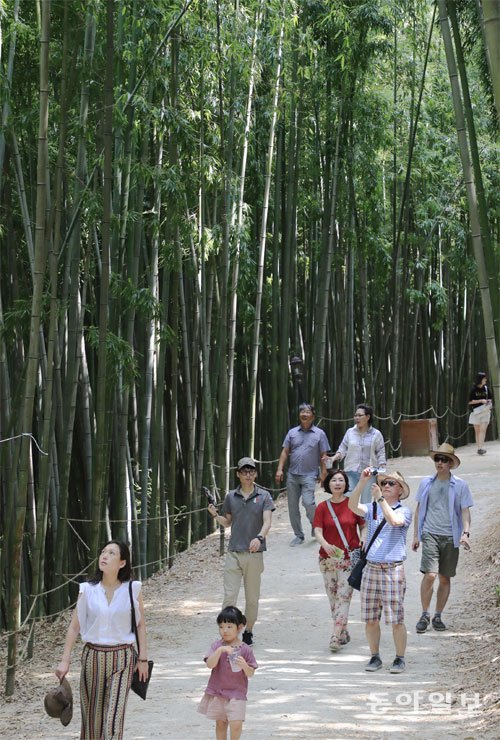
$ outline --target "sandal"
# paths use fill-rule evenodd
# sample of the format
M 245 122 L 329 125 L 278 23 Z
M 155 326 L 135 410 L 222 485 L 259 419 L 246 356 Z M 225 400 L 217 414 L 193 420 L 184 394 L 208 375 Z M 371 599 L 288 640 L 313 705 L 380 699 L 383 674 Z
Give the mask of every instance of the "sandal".
M 434 616 L 432 620 L 432 626 L 434 630 L 439 631 L 445 631 L 446 627 L 442 620 L 440 616 Z
M 348 633 L 347 629 L 343 629 L 340 634 L 339 641 L 341 645 L 345 645 L 349 643 L 351 639 L 350 636 L 349 631 Z
M 338 652 L 341 647 L 342 647 L 342 643 L 339 637 L 335 635 L 332 635 L 331 640 L 330 638 L 329 648 L 331 652 Z
M 422 614 L 416 625 L 416 632 L 420 634 L 424 633 L 427 629 L 430 623 L 430 617 L 426 614 Z

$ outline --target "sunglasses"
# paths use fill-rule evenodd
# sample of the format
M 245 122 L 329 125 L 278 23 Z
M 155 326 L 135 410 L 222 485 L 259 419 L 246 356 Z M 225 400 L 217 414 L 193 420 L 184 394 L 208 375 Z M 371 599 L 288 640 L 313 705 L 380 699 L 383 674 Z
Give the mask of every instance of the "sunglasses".
M 388 486 L 393 487 L 399 484 L 394 480 L 385 479 L 387 480 L 381 481 L 380 485 L 383 487 L 387 485 Z
M 451 463 L 451 459 L 448 457 L 440 455 L 435 455 L 434 458 L 434 462 L 449 463 Z

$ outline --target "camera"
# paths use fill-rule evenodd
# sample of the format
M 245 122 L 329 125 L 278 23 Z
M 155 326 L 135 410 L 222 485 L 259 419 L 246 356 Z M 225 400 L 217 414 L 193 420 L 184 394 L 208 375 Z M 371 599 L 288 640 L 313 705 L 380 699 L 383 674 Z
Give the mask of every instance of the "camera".
M 385 473 L 385 469 L 375 467 L 371 467 L 369 468 L 371 475 L 375 476 L 379 474 L 380 473 Z
M 217 505 L 215 499 L 210 491 L 208 487 L 204 486 L 201 487 L 201 492 L 206 496 L 209 505 L 213 505 L 215 508 Z

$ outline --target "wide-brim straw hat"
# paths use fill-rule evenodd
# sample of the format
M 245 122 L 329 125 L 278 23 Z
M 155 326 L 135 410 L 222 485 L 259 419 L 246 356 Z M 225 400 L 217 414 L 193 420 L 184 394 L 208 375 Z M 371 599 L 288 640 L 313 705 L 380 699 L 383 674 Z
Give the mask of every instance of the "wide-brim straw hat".
M 447 443 L 442 443 L 437 450 L 429 450 L 429 456 L 434 460 L 434 455 L 444 455 L 450 458 L 452 462 L 451 467 L 452 469 L 456 468 L 460 465 L 461 461 L 455 453 L 453 446 L 452 446 Z
M 387 472 L 382 472 L 378 473 L 377 478 L 377 483 L 380 485 L 382 481 L 389 479 L 395 480 L 400 485 L 403 491 L 399 497 L 400 501 L 401 500 L 408 498 L 410 494 L 410 489 L 407 483 L 399 471 L 395 471 L 391 473 Z
M 66 678 L 63 678 L 59 686 L 50 690 L 46 695 L 44 701 L 45 710 L 50 717 L 56 718 L 60 718 L 61 723 L 66 726 L 70 723 L 73 715 L 73 697 L 71 687 Z

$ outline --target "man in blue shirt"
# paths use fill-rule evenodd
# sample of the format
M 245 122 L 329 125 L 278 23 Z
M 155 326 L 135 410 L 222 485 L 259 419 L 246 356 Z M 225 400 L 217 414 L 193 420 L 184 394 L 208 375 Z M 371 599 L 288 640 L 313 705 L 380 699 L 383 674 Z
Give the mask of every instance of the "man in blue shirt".
M 319 473 L 321 468 L 321 480 L 325 477 L 326 471 L 322 457 L 330 448 L 326 433 L 314 425 L 315 415 L 315 408 L 309 404 L 304 403 L 299 406 L 299 425 L 290 429 L 285 437 L 275 476 L 276 483 L 280 484 L 283 479 L 283 471 L 285 463 L 289 458 L 289 466 L 286 483 L 289 517 L 295 536 L 289 545 L 294 546 L 302 544 L 304 540 L 299 503 L 301 499 L 312 528 L 315 510 L 315 488 Z
M 472 494 L 467 483 L 449 472 L 461 464 L 451 445 L 444 443 L 436 450 L 429 452 L 429 456 L 434 460 L 436 471 L 435 475 L 424 477 L 419 486 L 416 497 L 415 528 L 412 547 L 415 552 L 422 541 L 422 553 L 420 571 L 424 574 L 421 585 L 422 614 L 416 626 L 417 633 L 424 633 L 431 622 L 429 610 L 436 578 L 439 578 L 436 599 L 436 609 L 431 623 L 435 631 L 443 631 L 447 628 L 440 617 L 449 597 L 451 586 L 451 578 L 455 576 L 460 544 L 469 550 L 470 524 L 470 508 L 473 504 Z
M 396 674 L 402 673 L 405 669 L 405 655 L 407 635 L 404 619 L 404 599 L 406 588 L 406 581 L 403 562 L 406 558 L 406 535 L 412 519 L 412 511 L 407 507 L 401 505 L 400 501 L 407 498 L 410 492 L 408 485 L 400 473 L 379 473 L 375 483 L 371 486 L 372 504 L 359 503 L 360 497 L 371 475 L 370 467 L 362 471 L 360 480 L 349 499 L 349 509 L 366 519 L 368 530 L 365 547 L 369 545 L 380 524 L 384 523 L 370 547 L 367 556 L 367 563 L 363 573 L 360 591 L 362 620 L 365 621 L 365 630 L 371 653 L 371 659 L 365 667 L 365 671 L 374 672 L 383 667 L 379 652 L 380 636 L 380 620 L 383 609 L 386 624 L 391 624 L 396 653 L 390 672 Z

